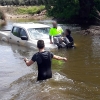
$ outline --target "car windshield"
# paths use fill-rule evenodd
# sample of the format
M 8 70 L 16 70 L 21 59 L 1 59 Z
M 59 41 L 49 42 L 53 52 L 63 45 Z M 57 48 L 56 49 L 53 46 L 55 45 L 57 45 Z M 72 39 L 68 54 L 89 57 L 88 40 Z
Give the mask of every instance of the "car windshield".
M 38 39 L 49 38 L 49 29 L 51 28 L 47 27 L 49 28 L 30 28 L 28 29 L 29 35 L 32 37 L 30 38 Z

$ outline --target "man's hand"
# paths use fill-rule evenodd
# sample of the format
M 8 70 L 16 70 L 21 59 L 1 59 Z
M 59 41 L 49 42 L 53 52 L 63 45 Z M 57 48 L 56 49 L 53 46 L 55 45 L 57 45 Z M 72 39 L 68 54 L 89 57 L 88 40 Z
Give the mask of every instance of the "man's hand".
M 62 40 L 64 40 L 62 36 L 61 39 Z
M 63 60 L 66 61 L 67 61 L 67 58 L 63 57 Z
M 25 63 L 27 61 L 29 60 L 26 58 L 24 58 Z
M 33 64 L 34 62 L 35 61 L 29 60 L 26 58 L 24 58 L 24 60 L 27 66 L 29 66 Z

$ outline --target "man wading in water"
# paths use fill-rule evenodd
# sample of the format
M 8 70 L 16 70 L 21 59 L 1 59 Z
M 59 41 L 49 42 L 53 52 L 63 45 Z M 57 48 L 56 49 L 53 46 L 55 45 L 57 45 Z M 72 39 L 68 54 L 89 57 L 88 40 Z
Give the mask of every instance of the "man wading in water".
M 53 44 L 54 41 L 54 45 L 55 44 L 59 47 L 57 48 L 62 48 L 63 47 L 62 44 L 62 39 L 63 29 L 59 26 L 58 26 L 56 21 L 55 20 L 52 24 L 53 26 L 50 30 L 49 34 L 50 44 Z M 68 37 L 63 37 L 64 40 L 66 45 L 68 45 L 70 43 L 68 39 L 66 38 Z M 53 43 L 52 40 L 52 36 L 53 38 Z
M 44 49 L 45 45 L 43 40 L 38 40 L 37 45 L 38 50 L 39 48 L 39 52 L 35 53 L 32 58 L 33 59 L 29 60 L 26 58 L 24 58 L 24 60 L 27 66 L 29 66 L 33 64 L 35 62 L 37 62 L 38 68 L 38 76 L 37 81 L 44 80 L 51 78 L 52 78 L 51 63 L 51 59 L 54 58 L 54 59 L 67 61 L 67 58 L 58 56 L 53 54 L 54 53 L 48 52 L 50 51 L 45 51 Z

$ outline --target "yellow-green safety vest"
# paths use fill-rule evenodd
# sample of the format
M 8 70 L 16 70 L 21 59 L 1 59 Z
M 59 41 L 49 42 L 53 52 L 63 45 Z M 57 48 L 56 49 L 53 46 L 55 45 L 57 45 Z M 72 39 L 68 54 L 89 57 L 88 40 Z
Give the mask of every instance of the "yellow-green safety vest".
M 63 31 L 63 29 L 62 28 L 58 26 L 57 28 L 51 28 L 49 34 L 50 36 L 54 36 L 61 35 Z

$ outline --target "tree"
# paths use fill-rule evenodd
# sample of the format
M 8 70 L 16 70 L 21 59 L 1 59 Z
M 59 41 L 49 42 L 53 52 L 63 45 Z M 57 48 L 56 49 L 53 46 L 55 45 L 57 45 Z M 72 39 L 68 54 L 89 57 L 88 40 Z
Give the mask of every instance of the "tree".
M 38 5 L 42 5 L 41 4 L 43 5 L 44 4 L 43 0 L 38 0 Z
M 79 4 L 78 0 L 45 0 L 45 5 L 48 12 L 48 15 L 53 16 L 55 18 L 63 20 L 64 18 L 64 20 L 68 20 L 72 18 L 73 17 L 78 15 L 79 7 L 79 5 L 78 2 Z
M 79 0 L 80 10 L 79 11 L 79 15 L 80 19 L 84 22 L 88 22 L 90 14 L 91 14 L 94 8 L 94 0 Z
M 81 23 L 85 24 L 91 22 L 91 20 L 93 21 L 95 15 L 95 18 L 99 16 L 98 15 L 100 16 L 100 12 L 99 14 L 100 8 L 100 0 L 44 0 L 45 2 L 45 6 L 47 10 L 49 16 L 53 16 L 55 18 L 59 20 L 59 19 L 62 20 L 69 22 Z
M 15 5 L 19 5 L 19 0 L 15 0 Z

